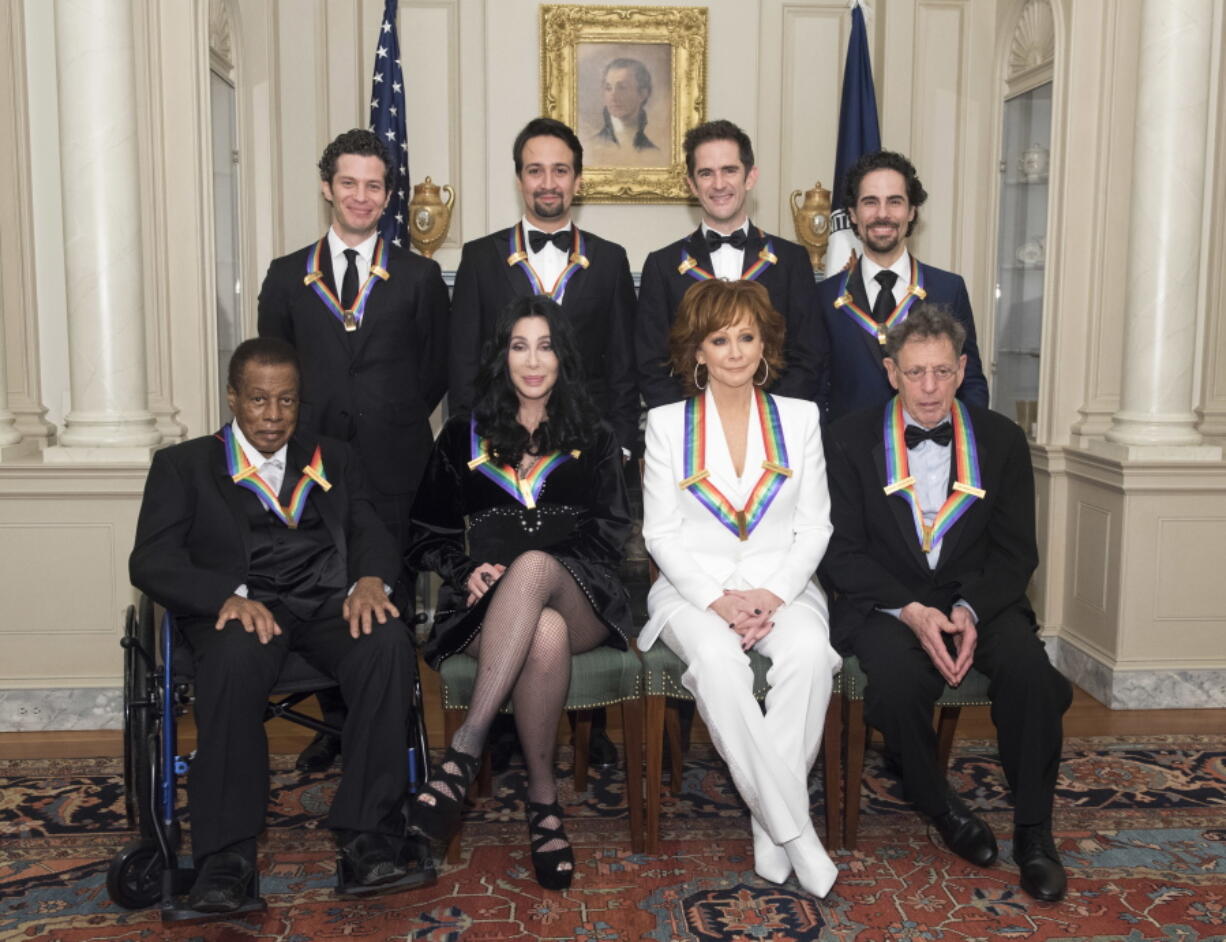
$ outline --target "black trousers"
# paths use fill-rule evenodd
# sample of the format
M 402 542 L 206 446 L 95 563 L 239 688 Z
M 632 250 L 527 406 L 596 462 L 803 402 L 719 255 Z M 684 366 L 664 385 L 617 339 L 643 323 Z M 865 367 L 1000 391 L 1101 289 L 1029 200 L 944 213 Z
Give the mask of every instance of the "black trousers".
M 367 492 L 371 502 L 383 523 L 392 534 L 402 557 L 408 546 L 411 524 L 411 510 L 415 494 L 411 492 L 397 495 L 384 494 L 368 484 Z M 399 576 L 394 585 L 391 598 L 401 612 L 402 618 L 410 620 L 415 612 L 416 598 L 416 574 L 402 566 Z M 318 692 L 317 698 L 324 721 L 335 727 L 343 727 L 346 720 L 346 702 L 341 691 L 335 688 L 329 688 Z
M 979 625 L 973 666 L 990 679 L 991 716 L 996 728 L 1002 766 L 1014 796 L 1016 824 L 1037 824 L 1050 818 L 1062 747 L 1062 717 L 1072 701 L 1072 686 L 1051 664 L 1027 611 L 1015 606 L 991 621 Z M 883 732 L 887 751 L 901 768 L 905 795 L 921 812 L 931 816 L 945 810 L 945 773 L 937 765 L 933 709 L 945 683 L 912 631 L 899 620 L 883 612 L 874 612 L 852 637 L 852 648 L 868 678 L 865 699 L 866 722 Z
M 398 619 L 375 625 L 371 634 L 354 639 L 339 614 L 313 621 L 300 621 L 279 605 L 271 608 L 283 632 L 264 646 L 236 620 L 215 631 L 210 619 L 186 619 L 179 622 L 194 652 L 198 748 L 189 773 L 188 791 L 194 859 L 198 862 L 212 853 L 235 844 L 242 853 L 253 854 L 255 839 L 263 829 L 269 795 L 268 746 L 263 720 L 266 701 L 289 651 L 301 652 L 314 667 L 336 679 L 349 710 L 343 730 L 345 748 L 343 774 L 326 823 L 333 830 L 374 831 L 400 837 L 404 832 L 403 805 L 407 784 L 408 725 L 416 667 L 414 649 L 407 627 Z

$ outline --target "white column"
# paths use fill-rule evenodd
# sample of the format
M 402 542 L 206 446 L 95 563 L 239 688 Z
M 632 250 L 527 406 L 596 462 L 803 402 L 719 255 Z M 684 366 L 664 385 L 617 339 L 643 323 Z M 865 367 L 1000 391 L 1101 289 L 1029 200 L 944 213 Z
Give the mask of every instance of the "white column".
M 1123 374 L 1120 406 L 1105 437 L 1109 443 L 1103 450 L 1121 457 L 1212 459 L 1220 457 L 1220 448 L 1202 445 L 1193 410 L 1194 367 L 1198 357 L 1196 329 L 1206 157 L 1212 44 L 1213 0 L 1142 0 L 1141 41 L 1134 134 L 1133 202 L 1130 213 Z
M 63 203 L 71 401 L 59 447 L 45 450 L 46 461 L 145 460 L 160 438 L 148 407 L 142 293 L 140 206 L 132 13 L 131 0 L 55 0 L 56 52 L 59 87 L 59 124 Z

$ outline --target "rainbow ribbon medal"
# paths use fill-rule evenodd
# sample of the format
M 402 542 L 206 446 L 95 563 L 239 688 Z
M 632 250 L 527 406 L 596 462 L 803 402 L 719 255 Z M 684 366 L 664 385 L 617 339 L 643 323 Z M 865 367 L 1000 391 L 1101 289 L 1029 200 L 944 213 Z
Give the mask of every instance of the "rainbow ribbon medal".
M 528 509 L 534 509 L 547 478 L 555 469 L 568 460 L 577 459 L 582 451 L 574 450 L 567 452 L 555 451 L 540 457 L 526 474 L 521 477 L 514 468 L 504 465 L 495 465 L 490 458 L 487 440 L 478 436 L 475 417 L 470 420 L 471 459 L 468 463 L 469 469 L 483 474 Z
M 856 305 L 848 288 L 849 279 L 858 262 L 858 256 L 854 255 L 845 269 L 839 297 L 834 302 L 835 308 L 843 308 L 857 325 L 875 337 L 880 345 L 884 346 L 888 329 L 905 320 L 914 303 L 926 297 L 922 274 L 918 263 L 914 257 L 911 258 L 911 278 L 906 292 L 884 323 L 879 323 L 869 314 Z
M 327 240 L 326 235 L 307 256 L 307 273 L 304 279 L 304 284 L 311 287 L 328 310 L 340 321 L 347 332 L 356 331 L 362 322 L 367 302 L 377 280 L 387 281 L 390 277 L 388 269 L 388 249 L 382 237 L 378 238 L 373 255 L 374 259 L 369 274 L 359 290 L 352 308 L 345 310 L 324 277 L 321 265 L 321 259 Z
M 546 294 L 559 304 L 562 302 L 567 285 L 577 271 L 588 268 L 590 263 L 585 254 L 586 246 L 581 232 L 576 225 L 572 222 L 572 251 L 569 257 L 569 264 L 561 273 L 551 290 L 546 290 L 537 274 L 530 264 L 521 220 L 511 231 L 510 242 L 510 254 L 506 260 L 508 266 L 519 266 L 526 276 L 534 294 Z
M 952 491 L 936 515 L 931 526 L 926 526 L 918 497 L 915 478 L 909 474 L 908 455 L 905 438 L 905 423 L 901 398 L 896 395 L 886 410 L 884 423 L 885 467 L 888 482 L 883 489 L 886 496 L 898 493 L 910 504 L 923 550 L 927 554 L 937 545 L 976 499 L 982 499 L 987 495 L 982 485 L 976 439 L 965 406 L 955 398 L 951 412 L 953 440 L 956 458 L 956 479 L 952 486 Z
M 787 451 L 776 404 L 771 396 L 759 388 L 755 392 L 766 460 L 762 463 L 763 471 L 742 509 L 735 508 L 723 493 L 710 482 L 710 473 L 705 464 L 706 436 L 706 401 L 703 393 L 686 401 L 684 416 L 684 478 L 678 486 L 690 492 L 715 518 L 741 541 L 746 541 L 761 520 L 785 481 L 793 472 L 788 466 Z
M 758 279 L 767 268 L 778 262 L 778 258 L 773 252 L 773 245 L 768 239 L 759 253 L 757 260 L 746 270 L 741 274 L 741 280 L 753 281 Z M 681 254 L 682 260 L 677 269 L 679 274 L 686 275 L 699 281 L 712 280 L 716 277 L 713 273 L 702 268 L 694 258 L 683 247 Z M 765 239 L 765 235 L 761 229 L 757 230 L 759 238 Z
M 234 483 L 253 492 L 264 506 L 292 530 L 297 528 L 305 508 L 308 495 L 312 488 L 318 484 L 326 493 L 333 486 L 327 479 L 322 458 L 321 448 L 317 445 L 311 462 L 302 469 L 302 474 L 293 491 L 288 506 L 281 506 L 277 494 L 260 476 L 256 467 L 251 464 L 232 430 L 232 425 L 228 423 L 221 432 L 225 450 L 228 472 Z

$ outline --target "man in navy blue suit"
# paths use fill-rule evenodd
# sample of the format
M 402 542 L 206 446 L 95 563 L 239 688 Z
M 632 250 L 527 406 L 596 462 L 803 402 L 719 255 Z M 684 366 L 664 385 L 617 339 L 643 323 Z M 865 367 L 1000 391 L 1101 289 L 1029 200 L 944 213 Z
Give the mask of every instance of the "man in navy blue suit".
M 907 241 L 918 219 L 918 211 L 928 197 L 912 163 L 902 154 L 883 150 L 863 155 L 852 167 L 846 177 L 846 202 L 853 228 L 863 245 L 863 254 L 854 258 L 848 267 L 818 284 L 818 303 L 829 339 L 830 355 L 823 409 L 831 421 L 856 410 L 883 403 L 893 395 L 884 364 L 884 337 L 889 328 L 905 319 L 912 306 L 922 301 L 946 308 L 966 330 L 965 352 L 967 357 L 965 379 L 956 395 L 966 403 L 987 408 L 988 390 L 981 363 L 973 316 L 963 277 L 919 262 L 908 252 Z

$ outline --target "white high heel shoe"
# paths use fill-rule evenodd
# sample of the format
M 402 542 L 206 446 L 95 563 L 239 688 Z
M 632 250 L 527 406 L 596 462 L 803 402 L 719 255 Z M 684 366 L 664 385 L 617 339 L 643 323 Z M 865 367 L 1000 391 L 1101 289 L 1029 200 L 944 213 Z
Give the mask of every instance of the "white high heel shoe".
M 788 854 L 784 847 L 775 843 L 766 830 L 755 819 L 751 818 L 754 854 L 754 869 L 758 876 L 772 883 L 781 884 L 785 882 L 793 871 Z
M 782 845 L 790 862 L 799 883 L 804 890 L 819 898 L 824 898 L 829 892 L 838 877 L 838 869 L 826 852 L 810 823 L 799 837 Z

